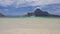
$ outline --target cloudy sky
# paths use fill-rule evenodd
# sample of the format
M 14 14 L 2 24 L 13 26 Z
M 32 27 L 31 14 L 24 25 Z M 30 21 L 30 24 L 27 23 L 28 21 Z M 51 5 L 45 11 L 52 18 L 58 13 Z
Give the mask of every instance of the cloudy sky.
M 4 6 L 13 5 L 11 4 L 16 4 L 16 8 L 17 7 L 20 5 L 24 5 L 28 6 L 29 5 L 34 6 L 47 4 L 59 3 L 60 3 L 60 0 L 0 0 L 0 5 Z
M 48 4 L 55 4 L 55 3 L 60 3 L 60 0 L 0 0 L 0 6 L 7 7 L 7 6 L 11 6 L 12 7 L 12 6 L 16 8 L 19 8 L 19 7 L 27 7 L 27 6 L 39 6 L 42 5 L 43 6 L 43 5 L 48 5 Z M 4 11 L 1 11 L 2 9 L 0 9 L 0 12 L 4 13 L 8 15 L 8 14 L 16 14 L 17 15 L 19 14 L 19 12 L 16 13 L 16 10 L 15 9 L 3 9 Z M 21 10 L 25 10 L 26 8 Z M 4 11 L 8 11 L 8 12 L 4 12 Z M 31 10 L 30 8 L 29 10 Z M 11 12 L 11 10 L 13 11 Z M 10 10 L 10 13 L 9 10 Z M 15 10 L 15 13 L 14 10 Z M 20 10 L 19 11 L 21 12 Z M 60 14 L 60 13 L 58 12 Z M 21 8 L 20 8 L 21 9 Z M 28 9 L 28 8 L 27 8 Z M 18 10 L 18 9 L 17 9 Z M 22 12 L 23 13 L 23 12 Z M 55 13 L 56 13 L 56 12 Z

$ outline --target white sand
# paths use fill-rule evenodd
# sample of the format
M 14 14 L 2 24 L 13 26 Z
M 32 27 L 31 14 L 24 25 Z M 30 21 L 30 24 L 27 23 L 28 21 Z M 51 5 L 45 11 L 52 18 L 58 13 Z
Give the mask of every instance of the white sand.
M 0 34 L 60 34 L 60 18 L 0 18 Z

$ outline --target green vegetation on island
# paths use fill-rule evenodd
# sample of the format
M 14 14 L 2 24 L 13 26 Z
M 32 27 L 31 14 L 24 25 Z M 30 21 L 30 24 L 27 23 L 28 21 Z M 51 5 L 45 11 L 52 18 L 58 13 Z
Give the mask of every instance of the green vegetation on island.
M 1 12 L 0 15 L 0 17 L 3 17 L 4 16 Z

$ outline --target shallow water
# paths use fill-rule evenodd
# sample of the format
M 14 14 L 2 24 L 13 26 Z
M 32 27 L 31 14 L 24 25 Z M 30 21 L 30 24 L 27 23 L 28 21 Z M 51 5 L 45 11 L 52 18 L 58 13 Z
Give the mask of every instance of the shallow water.
M 51 17 L 52 18 L 47 17 L 49 18 L 45 17 L 21 17 L 19 18 L 0 18 L 0 34 L 60 34 L 60 18 L 53 18 Z

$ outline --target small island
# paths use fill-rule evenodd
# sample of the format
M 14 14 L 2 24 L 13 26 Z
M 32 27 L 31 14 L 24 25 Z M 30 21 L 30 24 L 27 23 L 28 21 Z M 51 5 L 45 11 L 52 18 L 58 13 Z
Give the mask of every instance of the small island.
M 51 14 L 46 11 L 42 11 L 41 9 L 37 8 L 34 12 L 30 12 L 29 14 L 29 12 L 24 16 L 30 16 L 28 17 L 32 16 L 39 17 L 43 16 L 50 17 L 60 17 L 60 15 L 55 15 Z

